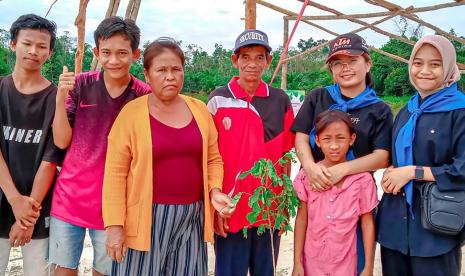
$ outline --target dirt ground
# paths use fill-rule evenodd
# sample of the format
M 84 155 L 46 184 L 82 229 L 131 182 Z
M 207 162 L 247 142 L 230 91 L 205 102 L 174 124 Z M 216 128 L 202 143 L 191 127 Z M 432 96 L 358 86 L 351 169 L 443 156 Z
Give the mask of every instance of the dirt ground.
M 281 241 L 280 250 L 277 267 L 277 275 L 283 276 L 287 275 L 291 275 L 293 263 L 293 233 L 291 231 L 282 237 Z M 92 247 L 89 239 L 87 236 L 81 260 L 78 274 L 84 276 L 91 275 L 92 257 Z M 13 249 L 11 253 L 8 268 L 6 275 L 14 276 L 18 276 L 22 275 L 22 259 L 20 249 Z M 215 257 L 212 245 L 208 245 L 208 253 L 209 259 L 208 261 L 209 275 L 214 275 L 214 259 Z M 382 275 L 381 270 L 381 264 L 379 256 L 379 245 L 377 248 L 375 263 L 374 276 L 378 276 Z M 299 167 L 299 164 L 294 164 L 292 174 L 295 175 Z M 465 253 L 462 248 L 462 264 L 465 264 Z M 375 173 L 375 177 L 378 181 L 380 178 L 381 172 Z M 382 190 L 378 188 L 378 195 L 380 198 L 382 194 Z M 465 276 L 465 269 L 462 269 L 461 275 Z

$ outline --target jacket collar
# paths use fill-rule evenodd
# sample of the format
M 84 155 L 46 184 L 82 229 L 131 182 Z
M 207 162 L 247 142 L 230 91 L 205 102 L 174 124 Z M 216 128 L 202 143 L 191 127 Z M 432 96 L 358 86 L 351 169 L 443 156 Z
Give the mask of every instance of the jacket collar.
M 238 84 L 239 76 L 234 76 L 228 84 L 228 88 L 236 99 L 243 99 L 248 98 L 250 97 L 248 93 Z M 269 88 L 267 84 L 262 80 L 261 79 L 259 86 L 255 92 L 253 96 L 253 97 L 257 96 L 258 97 L 268 97 L 269 95 Z

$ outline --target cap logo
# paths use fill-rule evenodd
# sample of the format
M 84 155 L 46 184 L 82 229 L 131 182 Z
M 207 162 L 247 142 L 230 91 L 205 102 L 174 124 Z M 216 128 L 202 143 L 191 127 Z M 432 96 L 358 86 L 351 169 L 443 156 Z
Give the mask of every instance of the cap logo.
M 351 41 L 351 39 L 349 38 L 343 38 L 339 39 L 334 43 L 333 48 L 334 48 L 344 45 L 350 45 Z
M 239 38 L 239 43 L 243 43 L 244 41 L 251 40 L 251 39 L 256 40 L 265 41 L 264 36 L 261 34 L 254 32 L 249 32 L 243 35 Z

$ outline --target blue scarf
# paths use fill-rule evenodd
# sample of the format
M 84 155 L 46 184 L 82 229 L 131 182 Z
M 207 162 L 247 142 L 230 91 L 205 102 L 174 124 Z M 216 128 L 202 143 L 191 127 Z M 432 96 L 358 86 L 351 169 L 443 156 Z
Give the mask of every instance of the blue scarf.
M 330 106 L 328 110 L 340 110 L 344 112 L 361 108 L 380 102 L 382 101 L 376 94 L 372 88 L 367 86 L 365 90 L 357 96 L 349 101 L 345 101 L 342 97 L 342 95 L 339 84 L 329 86 L 325 87 L 329 93 L 331 97 L 336 103 Z M 313 128 L 310 133 L 310 145 L 313 150 L 315 147 L 315 134 L 316 136 L 315 128 Z M 356 158 L 351 147 L 346 156 L 347 160 L 353 160 Z
M 465 108 L 465 96 L 457 87 L 457 83 L 453 83 L 450 87 L 446 87 L 428 97 L 419 105 L 419 94 L 418 92 L 411 98 L 407 104 L 407 108 L 410 115 L 409 119 L 400 130 L 395 140 L 396 166 L 400 167 L 409 165 L 413 165 L 413 147 L 415 135 L 416 124 L 420 116 L 424 113 L 436 113 L 452 111 L 453 110 Z M 413 181 L 411 180 L 403 187 L 406 195 L 406 200 L 409 206 L 409 210 L 413 218 L 413 212 L 412 208 L 413 204 Z

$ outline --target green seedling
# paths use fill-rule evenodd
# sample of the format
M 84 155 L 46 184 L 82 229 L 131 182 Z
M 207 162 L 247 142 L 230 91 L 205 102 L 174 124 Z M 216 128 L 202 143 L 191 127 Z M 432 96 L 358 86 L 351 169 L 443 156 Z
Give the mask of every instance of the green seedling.
M 260 180 L 261 185 L 255 188 L 249 199 L 248 203 L 252 210 L 247 215 L 247 219 L 252 226 L 258 221 L 262 223 L 258 226 L 257 233 L 260 235 L 268 229 L 270 234 L 271 252 L 274 260 L 273 231 L 282 229 L 287 232 L 293 230 L 290 221 L 291 217 L 295 217 L 297 208 L 300 207 L 300 202 L 292 185 L 292 181 L 288 175 L 277 172 L 276 167 L 284 167 L 290 161 L 295 162 L 294 153 L 288 152 L 275 163 L 268 159 L 263 158 L 254 163 L 254 166 L 247 171 L 240 174 L 239 179 L 243 179 L 250 175 Z M 282 187 L 282 192 L 276 194 L 274 190 L 278 186 Z M 243 228 L 243 236 L 247 238 L 248 227 Z M 274 275 L 276 275 L 276 268 L 273 261 L 273 267 Z
M 232 202 L 233 206 L 229 208 L 231 209 L 235 208 L 242 195 L 242 192 L 237 193 L 232 199 Z

